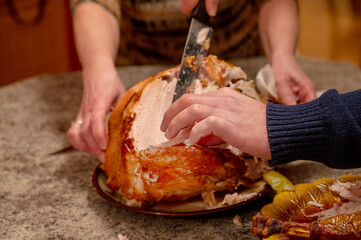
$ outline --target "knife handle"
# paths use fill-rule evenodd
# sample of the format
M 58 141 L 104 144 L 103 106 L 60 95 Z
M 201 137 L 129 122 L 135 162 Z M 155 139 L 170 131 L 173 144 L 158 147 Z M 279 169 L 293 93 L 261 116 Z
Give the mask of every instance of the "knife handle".
M 208 25 L 209 21 L 209 17 L 210 18 L 206 10 L 205 1 L 206 0 L 199 0 L 198 4 L 196 6 L 192 11 L 191 13 L 191 17 L 194 18 L 199 21 L 207 25 Z

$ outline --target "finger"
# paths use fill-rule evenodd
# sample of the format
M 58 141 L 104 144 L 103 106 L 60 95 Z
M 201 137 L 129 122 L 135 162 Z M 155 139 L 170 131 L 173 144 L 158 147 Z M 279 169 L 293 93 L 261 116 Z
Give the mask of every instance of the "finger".
M 199 142 L 202 138 L 212 135 L 216 136 L 231 145 L 233 145 L 235 141 L 235 137 L 234 136 L 237 131 L 237 129 L 235 129 L 235 125 L 231 122 L 227 120 L 218 117 L 212 116 L 207 118 L 193 126 L 190 133 L 189 138 L 189 144 L 193 145 Z
M 88 131 L 90 119 L 89 115 L 92 113 L 84 114 L 84 110 L 82 114 L 82 123 L 79 127 L 79 133 L 78 131 L 79 138 L 83 144 L 83 148 L 79 149 L 80 150 L 90 153 L 91 153 L 91 150 L 88 143 L 89 133 Z
M 296 99 L 294 94 L 290 87 L 286 84 L 280 84 L 277 88 L 279 93 L 280 101 L 285 104 L 288 105 L 295 105 L 296 103 Z
M 314 84 L 310 81 L 307 85 L 300 89 L 299 93 L 298 94 L 299 99 L 304 102 L 308 102 L 313 100 L 317 98 L 317 97 Z
M 83 151 L 90 153 L 97 156 L 97 157 L 101 155 L 103 153 L 96 143 L 93 137 L 91 126 L 91 117 L 92 113 L 90 112 L 85 116 L 84 117 L 83 124 L 81 125 L 80 136 L 86 145 L 85 149 Z
M 198 144 L 207 146 L 211 146 L 218 145 L 222 143 L 224 143 L 224 141 L 220 138 L 212 134 L 205 137 L 203 137 L 199 140 Z
M 106 148 L 107 143 L 105 129 L 105 124 L 106 114 L 107 114 L 110 107 L 109 105 L 102 103 L 104 104 L 97 104 L 94 108 L 92 112 L 91 125 L 90 124 L 92 136 L 96 144 L 100 149 L 105 150 Z
M 238 96 L 239 94 L 239 92 L 232 88 L 228 87 L 223 87 L 221 88 L 217 89 L 219 90 L 207 92 L 201 95 L 212 96 L 234 96 L 234 95 Z
M 89 145 L 89 149 L 88 153 L 90 153 L 98 157 L 98 159 L 102 162 L 104 162 L 104 151 L 100 148 L 99 147 L 94 140 L 94 138 L 88 138 L 87 141 L 88 147 Z
M 67 136 L 70 142 L 74 148 L 83 151 L 87 150 L 87 145 L 80 136 L 81 126 L 78 122 L 78 120 L 77 120 L 73 122 L 67 133 Z M 81 118 L 76 118 L 79 119 Z
M 294 84 L 293 87 L 293 91 L 296 96 L 297 96 L 299 101 L 302 102 L 308 102 L 313 100 L 317 98 L 315 87 L 314 83 L 302 72 L 298 73 L 300 74 L 295 74 L 292 78 Z
M 195 123 L 202 121 L 202 120 L 211 116 L 223 117 L 224 118 L 228 115 L 227 112 L 222 109 L 216 108 L 209 106 L 199 104 L 195 104 L 191 106 L 182 111 L 174 117 L 170 123 L 165 135 L 168 139 L 170 139 L 176 136 L 180 130 L 188 127 L 193 125 Z
M 206 0 L 205 5 L 206 3 L 206 9 L 209 16 L 214 17 L 216 15 L 217 11 L 218 4 L 219 0 Z
M 317 96 L 315 91 L 309 91 L 303 95 L 302 97 L 304 100 L 302 101 L 306 102 L 309 102 L 314 100 L 318 97 Z
M 210 110 L 209 111 L 209 107 L 199 104 L 194 104 L 181 111 L 175 116 L 173 117 L 166 130 L 165 135 L 168 139 L 175 137 L 180 130 L 192 125 L 193 124 L 198 122 L 209 116 L 210 112 L 214 109 Z
M 253 130 L 247 129 L 242 130 L 238 127 L 232 122 L 222 118 L 212 116 L 207 118 L 193 126 L 189 135 L 188 144 L 193 145 L 199 142 L 204 137 L 211 135 L 217 136 L 225 142 L 234 147 L 249 154 L 267 159 L 271 158 L 270 157 L 270 151 L 269 142 L 268 142 L 266 125 L 261 125 Z
M 198 104 L 211 106 L 216 107 L 221 105 L 226 106 L 222 103 L 227 100 L 222 100 L 222 97 L 227 97 L 234 96 L 236 93 L 238 97 L 240 94 L 233 89 L 229 88 L 221 88 L 219 90 L 203 94 L 185 94 L 179 99 L 171 105 L 165 113 L 161 125 L 161 130 L 166 131 L 169 125 L 171 120 L 180 112 L 187 108 L 196 103 Z
M 107 145 L 106 132 L 105 128 L 106 124 L 105 121 L 108 111 L 106 110 L 110 107 L 106 105 L 99 105 L 99 104 L 94 107 L 92 115 L 93 117 L 91 123 L 91 129 L 92 135 L 96 145 L 93 150 L 94 150 L 94 154 L 98 157 L 101 162 L 104 163 L 105 159 L 104 153 Z
M 193 9 L 198 3 L 198 0 L 181 0 L 180 5 L 180 11 L 184 14 L 185 14 L 189 15 Z
M 210 100 L 210 97 L 204 94 L 185 94 L 182 96 L 176 101 L 168 108 L 163 117 L 163 119 L 161 125 L 161 129 L 164 133 L 166 131 L 172 119 L 180 112 L 189 107 L 195 103 L 202 104 L 209 104 Z

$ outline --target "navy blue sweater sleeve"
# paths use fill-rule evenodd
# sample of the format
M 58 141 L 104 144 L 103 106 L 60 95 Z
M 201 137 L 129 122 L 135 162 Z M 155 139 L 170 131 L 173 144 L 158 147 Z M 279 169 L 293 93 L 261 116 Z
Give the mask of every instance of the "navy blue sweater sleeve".
M 292 106 L 279 105 L 270 103 L 267 104 L 267 126 L 272 158 L 269 162 L 271 166 L 289 162 L 300 159 L 310 160 L 321 162 L 330 167 L 344 169 L 361 167 L 361 90 L 356 91 L 345 94 L 340 94 L 335 90 L 329 90 L 316 100 L 303 104 Z

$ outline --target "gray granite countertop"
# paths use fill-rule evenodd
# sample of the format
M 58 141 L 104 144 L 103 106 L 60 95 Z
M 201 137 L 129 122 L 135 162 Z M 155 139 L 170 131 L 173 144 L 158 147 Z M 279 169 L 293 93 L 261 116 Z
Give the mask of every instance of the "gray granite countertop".
M 74 73 L 42 75 L 33 77 L 0 89 L 0 239 L 117 239 L 118 234 L 126 235 L 130 240 L 141 239 L 257 239 L 250 234 L 252 216 L 258 213 L 262 206 L 272 200 L 271 193 L 247 205 L 216 215 L 192 217 L 165 217 L 141 214 L 120 208 L 106 201 L 98 195 L 91 181 L 93 171 L 98 164 L 98 160 L 92 156 L 78 151 L 49 157 L 46 154 L 70 145 L 65 134 L 75 116 L 80 103 L 82 91 L 81 72 Z M 315 59 L 298 58 L 300 65 L 316 84 L 318 90 L 337 88 L 341 93 L 361 88 L 361 71 L 354 65 Z M 361 169 L 345 170 L 334 170 L 317 163 L 306 161 L 297 161 L 278 167 L 279 170 L 295 183 L 310 182 L 321 177 L 335 177 L 347 173 L 361 174 Z M 168 67 L 169 66 L 136 66 L 119 68 L 119 73 L 128 86 Z M 235 64 L 242 67 L 250 79 L 255 78 L 256 71 L 266 63 L 264 58 L 234 59 Z M 235 225 L 232 220 L 238 214 L 241 219 L 241 225 Z

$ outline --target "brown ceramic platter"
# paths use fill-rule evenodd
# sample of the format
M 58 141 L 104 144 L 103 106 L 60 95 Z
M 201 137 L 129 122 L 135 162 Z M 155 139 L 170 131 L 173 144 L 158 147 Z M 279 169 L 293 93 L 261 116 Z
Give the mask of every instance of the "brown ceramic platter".
M 180 217 L 202 215 L 224 211 L 248 204 L 262 196 L 270 190 L 270 187 L 263 181 L 256 182 L 251 188 L 239 188 L 236 192 L 251 196 L 243 201 L 230 205 L 223 205 L 222 203 L 224 196 L 229 192 L 222 192 L 216 193 L 216 198 L 219 204 L 211 209 L 206 209 L 203 201 L 201 197 L 196 197 L 183 201 L 164 202 L 156 204 L 149 208 L 142 208 L 130 207 L 126 205 L 122 197 L 119 193 L 115 193 L 110 190 L 106 184 L 107 177 L 99 164 L 93 172 L 92 182 L 98 193 L 102 197 L 106 200 L 122 208 L 141 213 L 154 215 L 167 216 Z

